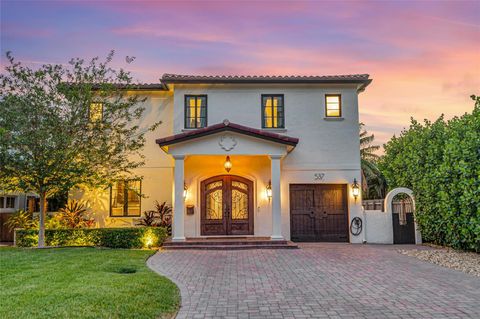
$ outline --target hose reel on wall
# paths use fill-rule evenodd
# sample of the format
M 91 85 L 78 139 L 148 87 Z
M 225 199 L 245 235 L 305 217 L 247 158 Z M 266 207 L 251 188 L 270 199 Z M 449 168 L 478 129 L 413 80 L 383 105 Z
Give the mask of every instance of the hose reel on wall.
M 350 231 L 353 236 L 357 236 L 361 234 L 363 226 L 363 223 L 361 218 L 359 217 L 354 217 L 351 222 L 350 225 Z

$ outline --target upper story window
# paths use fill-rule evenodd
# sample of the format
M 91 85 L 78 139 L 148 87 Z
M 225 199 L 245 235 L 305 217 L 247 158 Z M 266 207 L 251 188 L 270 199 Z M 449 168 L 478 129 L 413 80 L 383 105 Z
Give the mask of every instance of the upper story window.
M 264 94 L 262 97 L 262 128 L 285 128 L 284 113 L 284 97 L 282 94 L 268 95 Z
M 207 126 L 207 95 L 185 95 L 185 128 L 202 128 Z
M 341 117 L 342 115 L 341 95 L 339 94 L 326 94 L 325 97 L 325 116 L 328 117 Z
M 141 214 L 141 180 L 119 180 L 111 187 L 110 196 L 110 217 L 139 217 Z
M 103 120 L 103 103 L 91 103 L 89 107 L 88 117 L 89 117 L 90 122 L 94 123 L 95 122 L 99 122 Z

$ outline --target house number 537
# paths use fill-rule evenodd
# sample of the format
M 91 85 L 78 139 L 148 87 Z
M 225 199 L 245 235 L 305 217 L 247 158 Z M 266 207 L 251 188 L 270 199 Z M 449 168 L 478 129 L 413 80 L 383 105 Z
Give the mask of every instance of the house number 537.
M 324 173 L 315 173 L 314 176 L 314 180 L 318 180 L 319 181 L 323 180 L 323 179 L 325 175 Z

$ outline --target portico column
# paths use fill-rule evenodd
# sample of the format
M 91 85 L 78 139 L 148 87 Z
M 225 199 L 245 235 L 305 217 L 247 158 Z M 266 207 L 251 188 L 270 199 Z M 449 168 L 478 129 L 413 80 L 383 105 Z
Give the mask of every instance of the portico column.
M 280 187 L 281 171 L 280 164 L 281 156 L 273 155 L 270 156 L 271 162 L 271 178 L 272 200 L 272 231 L 271 240 L 283 240 L 282 232 L 281 209 L 281 194 Z
M 174 155 L 175 162 L 174 173 L 174 191 L 173 208 L 172 241 L 185 241 L 184 228 L 184 202 L 183 198 L 184 186 L 184 155 Z

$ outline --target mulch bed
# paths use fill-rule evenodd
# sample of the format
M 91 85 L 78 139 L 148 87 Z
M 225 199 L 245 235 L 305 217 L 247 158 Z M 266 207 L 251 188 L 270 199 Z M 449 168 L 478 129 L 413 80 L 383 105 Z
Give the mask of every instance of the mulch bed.
M 428 262 L 452 269 L 458 270 L 471 275 L 480 277 L 480 253 L 458 251 L 448 248 L 437 248 L 435 249 L 413 249 L 403 250 L 405 249 L 398 250 L 399 253 L 413 257 Z

